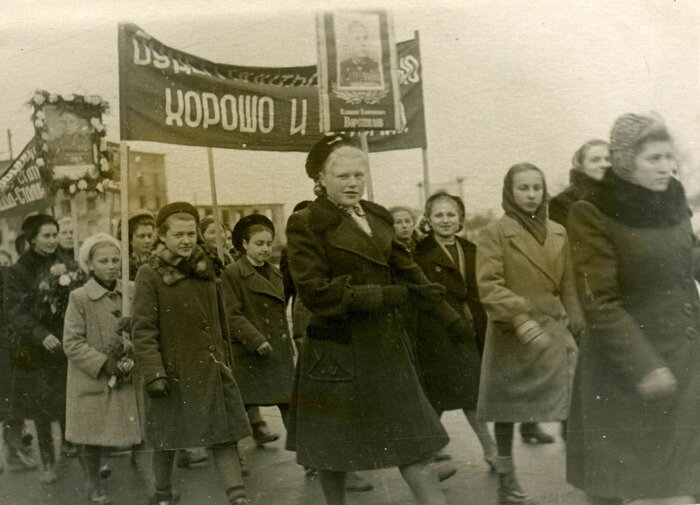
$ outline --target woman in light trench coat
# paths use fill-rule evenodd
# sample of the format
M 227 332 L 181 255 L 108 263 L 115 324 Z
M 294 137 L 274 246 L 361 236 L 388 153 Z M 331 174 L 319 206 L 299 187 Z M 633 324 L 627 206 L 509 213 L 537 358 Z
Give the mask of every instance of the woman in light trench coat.
M 545 422 L 566 420 L 578 347 L 573 336 L 583 329 L 584 323 L 575 288 L 565 229 L 546 218 L 546 189 L 544 176 L 538 168 L 529 164 L 519 164 L 510 169 L 504 180 L 503 197 L 504 217 L 482 229 L 477 241 L 477 278 L 481 300 L 488 314 L 488 322 L 477 411 L 479 419 L 495 422 L 498 456 L 495 461 L 500 480 L 499 496 L 502 503 L 532 503 L 517 484 L 512 457 L 513 424 L 517 422 Z

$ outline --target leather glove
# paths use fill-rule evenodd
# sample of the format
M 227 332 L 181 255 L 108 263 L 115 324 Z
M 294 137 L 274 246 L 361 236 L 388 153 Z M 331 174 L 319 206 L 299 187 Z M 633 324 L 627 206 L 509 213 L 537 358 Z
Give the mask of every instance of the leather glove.
M 109 356 L 103 365 L 101 370 L 109 377 L 113 376 L 117 376 L 121 374 L 120 370 L 118 369 L 116 361 L 114 357 Z
M 382 285 L 382 290 L 383 304 L 387 307 L 399 307 L 407 301 L 409 292 L 406 286 L 400 285 Z
M 118 333 L 125 333 L 130 334 L 131 332 L 131 318 L 129 317 L 122 317 L 118 320 L 118 324 L 117 329 Z
M 421 311 L 430 311 L 440 302 L 446 290 L 441 284 L 435 283 L 428 283 L 430 284 L 416 285 L 409 285 L 408 288 L 411 300 Z
M 169 381 L 165 378 L 161 377 L 154 380 L 149 383 L 146 387 L 149 398 L 153 399 L 164 398 L 169 395 Z
M 447 332 L 451 339 L 455 342 L 466 342 L 470 337 L 474 336 L 474 329 L 472 325 L 469 321 L 462 317 L 460 317 L 447 327 Z

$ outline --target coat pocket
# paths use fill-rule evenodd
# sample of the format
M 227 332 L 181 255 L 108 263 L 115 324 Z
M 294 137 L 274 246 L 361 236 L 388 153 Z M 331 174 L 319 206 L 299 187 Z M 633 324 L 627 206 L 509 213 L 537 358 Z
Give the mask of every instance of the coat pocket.
M 305 344 L 306 348 L 305 357 L 309 358 L 309 364 L 306 368 L 308 377 L 314 380 L 332 382 L 342 382 L 354 380 L 356 370 L 355 361 L 355 354 L 352 345 L 337 344 L 331 341 L 324 341 L 309 339 Z
M 164 370 L 169 377 L 177 374 L 177 370 L 176 349 L 172 348 L 174 349 L 169 349 L 162 354 L 162 358 L 163 366 Z

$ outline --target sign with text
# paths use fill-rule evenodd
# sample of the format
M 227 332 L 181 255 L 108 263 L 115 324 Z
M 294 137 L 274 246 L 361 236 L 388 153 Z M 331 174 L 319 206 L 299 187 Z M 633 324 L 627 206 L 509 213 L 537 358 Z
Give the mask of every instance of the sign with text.
M 349 11 L 343 10 L 322 12 L 317 15 L 317 36 L 318 52 L 320 116 L 322 130 L 328 132 L 360 130 L 401 130 L 402 124 L 396 46 L 394 42 L 393 27 L 389 13 L 383 10 L 367 10 Z
M 215 63 L 171 48 L 154 39 L 134 25 L 120 25 L 119 40 L 121 139 L 152 141 L 186 145 L 241 149 L 279 151 L 308 151 L 323 133 L 319 124 L 319 99 L 316 66 L 292 67 L 247 67 Z M 401 113 L 406 119 L 406 126 L 400 131 L 387 129 L 370 132 L 369 141 L 370 152 L 425 147 L 425 126 L 422 93 L 422 72 L 417 38 L 398 44 L 398 78 L 404 102 Z
M 44 206 L 51 205 L 46 201 L 49 195 L 43 180 L 40 169 L 36 163 L 37 153 L 36 139 L 32 139 L 0 178 L 0 212 L 23 208 L 28 205 L 38 203 Z

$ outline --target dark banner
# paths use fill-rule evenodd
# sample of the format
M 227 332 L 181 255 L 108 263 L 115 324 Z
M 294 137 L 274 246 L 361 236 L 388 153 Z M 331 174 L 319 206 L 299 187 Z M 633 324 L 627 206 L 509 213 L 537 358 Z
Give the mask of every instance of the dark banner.
M 36 139 L 32 139 L 0 178 L 0 213 L 20 208 L 25 209 L 27 205 L 38 204 L 45 206 L 51 205 L 47 199 L 49 194 L 42 178 L 40 168 L 37 164 L 37 148 Z
M 151 141 L 185 145 L 240 149 L 278 151 L 307 151 L 322 134 L 319 124 L 319 104 L 316 67 L 246 67 L 214 63 L 166 46 L 131 24 L 122 24 L 119 30 L 120 108 L 121 139 Z M 417 38 L 397 44 L 398 76 L 406 126 L 401 132 L 389 131 L 370 131 L 369 146 L 372 152 L 425 147 L 425 127 L 422 94 L 422 72 Z
M 328 131 L 349 131 L 402 129 L 397 72 L 397 57 L 393 34 L 393 26 L 387 10 L 340 10 L 321 12 L 317 15 L 317 33 L 321 129 Z

